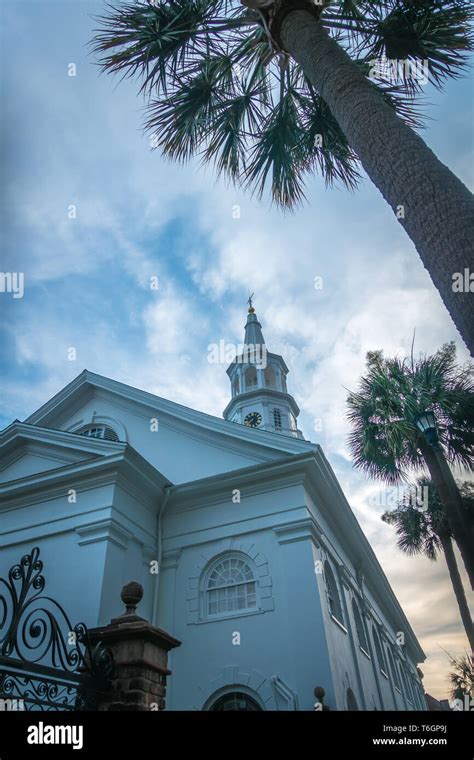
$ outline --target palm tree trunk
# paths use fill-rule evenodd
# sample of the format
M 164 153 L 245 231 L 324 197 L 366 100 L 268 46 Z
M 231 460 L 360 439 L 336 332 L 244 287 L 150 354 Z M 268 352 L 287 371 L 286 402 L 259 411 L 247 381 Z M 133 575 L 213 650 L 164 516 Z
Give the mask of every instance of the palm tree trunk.
M 474 632 L 472 620 L 458 568 L 451 539 L 448 534 L 439 533 L 439 536 L 447 564 L 450 577 L 464 627 L 471 649 L 474 653 Z
M 366 172 L 389 204 L 415 245 L 421 258 L 469 350 L 474 354 L 474 299 L 467 285 L 462 292 L 454 292 L 453 287 L 455 274 L 464 275 L 472 264 L 472 242 L 474 238 L 474 198 L 466 187 L 435 155 L 418 135 L 399 118 L 337 42 L 329 36 L 316 18 L 305 10 L 292 10 L 283 19 L 279 35 L 285 49 L 302 67 L 307 77 L 321 94 L 340 125 L 350 145 L 357 153 Z
M 463 504 L 455 482 L 454 489 L 450 488 L 444 477 L 435 452 L 431 446 L 420 436 L 418 445 L 425 461 L 445 512 L 449 525 L 460 551 L 472 588 L 474 588 L 474 554 L 471 536 L 471 528 L 467 518 L 463 519 Z

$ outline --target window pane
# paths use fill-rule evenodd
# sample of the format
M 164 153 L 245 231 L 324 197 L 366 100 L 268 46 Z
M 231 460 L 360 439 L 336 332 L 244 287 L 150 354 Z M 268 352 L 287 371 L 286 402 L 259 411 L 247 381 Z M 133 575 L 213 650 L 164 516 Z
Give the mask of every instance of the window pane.
M 229 557 L 221 560 L 213 569 L 209 576 L 207 586 L 207 610 L 209 615 L 215 615 L 221 613 L 239 611 L 257 607 L 256 594 L 256 585 L 253 573 L 248 564 L 239 557 Z

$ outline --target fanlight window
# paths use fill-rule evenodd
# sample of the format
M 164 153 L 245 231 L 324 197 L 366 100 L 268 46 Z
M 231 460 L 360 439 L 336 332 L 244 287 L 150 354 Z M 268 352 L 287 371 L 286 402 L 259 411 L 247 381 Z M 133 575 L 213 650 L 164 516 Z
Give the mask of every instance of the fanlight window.
M 216 616 L 228 613 L 237 613 L 249 610 L 255 610 L 257 606 L 256 584 L 253 572 L 249 565 L 242 559 L 238 557 L 227 557 L 219 561 L 214 567 L 208 576 L 205 593 L 206 601 L 206 609 L 208 617 Z
M 92 425 L 94 426 L 89 426 L 79 431 L 78 430 L 78 434 L 83 436 L 100 439 L 112 441 L 119 441 L 118 435 L 116 433 L 110 426 L 104 425 Z
M 255 700 L 246 694 L 239 692 L 232 692 L 224 695 L 217 700 L 209 710 L 216 711 L 259 711 L 262 709 Z
M 351 688 L 347 688 L 347 710 L 350 711 L 358 711 L 359 709 L 357 701 L 355 696 Z

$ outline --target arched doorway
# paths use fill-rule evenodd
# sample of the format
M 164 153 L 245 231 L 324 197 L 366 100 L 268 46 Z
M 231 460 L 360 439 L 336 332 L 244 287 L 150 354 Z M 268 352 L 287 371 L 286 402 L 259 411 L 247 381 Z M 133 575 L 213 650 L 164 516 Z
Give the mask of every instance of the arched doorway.
M 350 711 L 358 711 L 359 709 L 357 701 L 353 692 L 351 688 L 347 688 L 347 710 Z
M 242 692 L 235 691 L 226 693 L 218 698 L 211 706 L 208 710 L 212 711 L 261 711 L 261 708 L 257 702 L 252 697 Z

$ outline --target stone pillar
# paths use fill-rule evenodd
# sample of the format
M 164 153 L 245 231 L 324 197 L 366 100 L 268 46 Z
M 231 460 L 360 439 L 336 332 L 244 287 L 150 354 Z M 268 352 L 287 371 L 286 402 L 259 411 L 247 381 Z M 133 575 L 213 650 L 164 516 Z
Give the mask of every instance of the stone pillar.
M 137 615 L 136 608 L 143 596 L 143 587 L 138 582 L 130 582 L 122 588 L 121 597 L 126 607 L 125 612 L 119 617 L 112 619 L 109 625 L 88 630 L 92 646 L 100 642 L 103 647 L 111 652 L 114 659 L 114 670 L 110 691 L 105 694 L 99 705 L 99 710 L 145 711 L 165 709 L 166 677 L 172 673 L 167 667 L 168 651 L 179 646 L 181 642 Z

